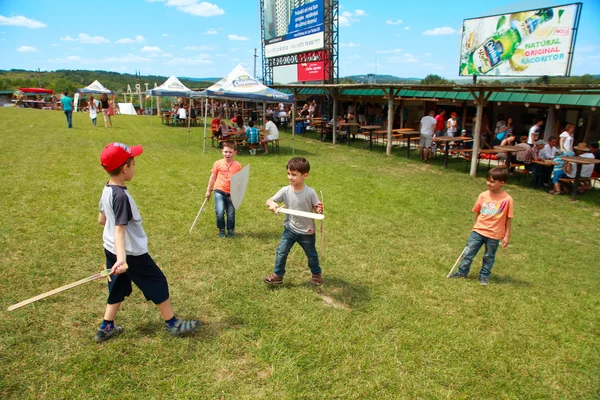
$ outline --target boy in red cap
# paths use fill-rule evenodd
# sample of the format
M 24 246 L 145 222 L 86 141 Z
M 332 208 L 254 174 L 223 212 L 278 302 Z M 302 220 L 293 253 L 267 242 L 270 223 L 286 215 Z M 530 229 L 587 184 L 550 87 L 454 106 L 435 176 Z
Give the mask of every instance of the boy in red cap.
M 104 226 L 103 238 L 107 267 L 114 276 L 108 285 L 109 293 L 103 322 L 95 336 L 96 342 L 103 342 L 123 332 L 123 327 L 114 324 L 115 317 L 124 298 L 130 295 L 132 290 L 131 281 L 142 291 L 147 300 L 152 300 L 158 307 L 165 324 L 165 328 L 172 337 L 196 330 L 201 323 L 197 320 L 179 320 L 174 314 L 170 303 L 167 279 L 148 253 L 148 241 L 142 226 L 142 218 L 133 199 L 124 184 L 134 177 L 135 157 L 143 153 L 142 146 L 129 146 L 115 142 L 105 146 L 100 158 L 101 164 L 108 173 L 110 178 L 103 191 L 99 204 L 98 222 Z

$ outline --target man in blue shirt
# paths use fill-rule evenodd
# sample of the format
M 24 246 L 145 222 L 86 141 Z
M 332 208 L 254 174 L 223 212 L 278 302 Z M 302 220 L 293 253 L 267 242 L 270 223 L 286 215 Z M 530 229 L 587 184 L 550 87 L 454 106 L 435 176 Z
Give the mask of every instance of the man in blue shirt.
M 72 128 L 72 121 L 73 105 L 73 101 L 69 96 L 68 98 L 68 93 L 66 90 L 63 94 L 63 96 L 60 101 L 61 101 L 63 108 L 63 110 L 66 116 L 68 124 L 68 128 Z

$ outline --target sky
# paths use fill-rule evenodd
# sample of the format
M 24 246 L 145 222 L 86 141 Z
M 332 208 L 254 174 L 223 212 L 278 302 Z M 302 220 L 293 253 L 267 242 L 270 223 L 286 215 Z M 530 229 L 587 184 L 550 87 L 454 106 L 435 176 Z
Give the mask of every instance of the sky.
M 260 0 L 104 0 L 100 1 L 44 0 L 0 0 L 0 70 L 18 69 L 50 71 L 60 69 L 106 70 L 118 72 L 199 78 L 226 76 L 237 64 L 241 64 L 254 74 L 254 48 L 258 52 L 256 76 L 261 77 Z M 339 77 L 372 73 L 421 78 L 434 73 L 450 79 L 458 78 L 459 51 L 463 19 L 572 3 L 547 0 L 494 0 L 424 1 L 404 0 L 400 1 L 378 0 L 367 1 L 339 0 Z M 583 5 L 571 75 L 600 74 L 600 0 L 582 0 Z

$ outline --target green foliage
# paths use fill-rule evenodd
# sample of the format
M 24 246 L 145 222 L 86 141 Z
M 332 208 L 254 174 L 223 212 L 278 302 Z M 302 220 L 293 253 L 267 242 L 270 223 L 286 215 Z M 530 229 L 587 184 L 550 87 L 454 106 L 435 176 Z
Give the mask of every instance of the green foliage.
M 45 88 L 54 90 L 56 92 L 62 92 L 66 90 L 72 93 L 79 88 L 87 86 L 95 80 L 97 80 L 109 89 L 118 94 L 122 93 L 127 91 L 127 85 L 131 86 L 132 91 L 135 91 L 135 85 L 138 81 L 136 75 L 105 71 L 71 70 L 42 71 L 39 75 L 37 71 L 13 70 L 7 71 L 0 70 L 0 90 L 15 90 L 20 87 L 39 87 L 40 85 Z M 142 90 L 146 89 L 144 83 L 148 83 L 150 88 L 154 88 L 154 83 L 161 85 L 168 77 L 152 75 L 141 76 L 139 83 L 140 83 Z M 193 81 L 182 79 L 181 82 L 188 87 L 194 89 L 205 88 L 213 84 L 211 82 Z
M 450 80 L 447 80 L 438 75 L 432 74 L 430 74 L 421 80 L 421 84 L 428 84 L 433 85 L 438 84 L 453 84 L 454 82 Z
M 547 79 L 549 84 L 600 84 L 600 75 L 594 75 L 586 74 L 581 76 L 561 77 L 548 77 Z M 544 77 L 540 77 L 536 78 L 534 82 L 539 84 L 544 83 Z
M 489 287 L 480 287 L 477 279 L 482 253 L 474 260 L 470 280 L 451 281 L 445 277 L 464 246 L 473 224 L 472 204 L 485 188 L 484 177 L 473 179 L 465 172 L 463 159 L 452 159 L 448 171 L 437 162 L 425 165 L 396 147 L 388 158 L 380 146 L 370 153 L 366 142 L 358 138 L 349 146 L 320 142 L 316 134 L 294 138 L 282 132 L 281 153 L 250 157 L 246 148 L 235 157 L 244 165 L 251 163 L 250 181 L 243 205 L 236 213 L 237 239 L 218 240 L 212 199 L 208 202 L 192 234 L 187 233 L 201 205 L 213 162 L 223 156 L 209 142 L 203 155 L 202 128 L 192 128 L 188 145 L 186 128 L 167 127 L 145 116 L 113 116 L 113 129 L 93 128 L 87 113 L 74 113 L 74 129 L 67 129 L 63 112 L 26 109 L 0 108 L 0 265 L 2 269 L 1 308 L 105 269 L 101 227 L 97 222 L 99 197 L 108 177 L 99 164 L 99 152 L 110 141 L 144 145 L 144 153 L 136 159 L 135 177 L 127 186 L 142 214 L 152 256 L 168 277 L 172 303 L 179 317 L 200 317 L 204 326 L 192 337 L 172 339 L 163 330 L 158 310 L 135 288 L 120 310 L 116 320 L 126 328 L 123 336 L 98 346 L 92 338 L 101 321 L 107 295 L 105 282 L 95 281 L 9 313 L 4 310 L 0 332 L 0 398 L 7 399 L 397 399 L 597 399 L 600 385 L 600 336 L 598 327 L 600 282 L 597 250 L 600 244 L 599 189 L 583 194 L 575 205 L 566 198 L 531 189 L 511 180 L 505 187 L 516 201 L 510 247 L 498 251 Z M 268 212 L 264 201 L 287 183 L 285 165 L 292 156 L 307 157 L 312 167 L 306 183 L 325 195 L 325 250 L 321 252 L 319 231 L 317 240 L 325 281 L 321 288 L 310 287 L 306 256 L 297 245 L 289 255 L 284 285 L 274 289 L 265 287 L 260 277 L 271 272 L 284 217 Z

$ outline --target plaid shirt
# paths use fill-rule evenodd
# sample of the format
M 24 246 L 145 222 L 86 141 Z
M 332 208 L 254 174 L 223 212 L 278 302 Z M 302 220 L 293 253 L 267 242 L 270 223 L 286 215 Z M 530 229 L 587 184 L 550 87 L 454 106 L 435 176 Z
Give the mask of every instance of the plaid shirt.
M 254 144 L 258 143 L 259 136 L 259 132 L 257 128 L 253 127 L 249 127 L 246 131 L 247 141 L 249 143 Z
M 535 145 L 529 149 L 526 153 L 524 157 L 523 162 L 526 164 L 531 164 L 538 156 L 539 151 Z

